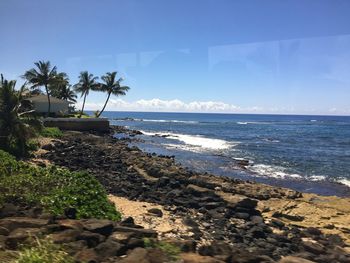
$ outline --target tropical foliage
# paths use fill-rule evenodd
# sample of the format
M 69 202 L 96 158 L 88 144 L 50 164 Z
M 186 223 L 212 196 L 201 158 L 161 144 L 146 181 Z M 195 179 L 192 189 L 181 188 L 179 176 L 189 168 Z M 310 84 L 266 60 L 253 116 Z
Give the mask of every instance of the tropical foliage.
M 56 74 L 56 81 L 52 84 L 50 84 L 49 89 L 51 93 L 52 96 L 57 98 L 71 102 L 76 103 L 76 100 L 77 96 L 73 90 L 71 88 L 67 74 L 63 72 Z
M 19 90 L 15 90 L 16 82 L 15 80 L 7 81 L 1 74 L 0 87 L 0 148 L 16 155 L 17 156 L 21 156 L 26 155 L 30 147 L 28 144 L 30 138 L 35 136 L 36 129 L 40 126 L 39 122 L 33 117 L 30 103 L 25 99 L 26 84 L 22 85 Z
M 44 137 L 55 138 L 61 138 L 63 135 L 63 133 L 59 128 L 55 127 L 47 127 L 43 128 L 40 132 L 40 135 Z
M 48 61 L 40 61 L 34 63 L 36 67 L 29 70 L 25 72 L 26 73 L 22 76 L 31 84 L 31 89 L 36 89 L 39 87 L 45 87 L 45 89 L 48 101 L 48 109 L 47 114 L 49 117 L 51 108 L 50 93 L 50 88 L 49 90 L 50 85 L 55 85 L 56 82 L 57 84 L 57 70 L 56 66 L 52 67 L 51 68 L 51 63 Z
M 88 95 L 91 90 L 97 90 L 99 85 L 97 82 L 98 77 L 95 77 L 87 71 L 82 71 L 84 72 L 81 72 L 79 77 L 79 81 L 78 83 L 74 85 L 75 90 L 77 93 L 81 93 L 81 97 L 85 97 L 83 99 L 82 109 L 80 114 L 80 118 L 83 113 L 87 95 Z
M 23 162 L 18 162 L 10 155 L 5 152 L 0 150 L 0 169 L 1 173 L 0 180 L 0 207 L 2 202 L 11 202 L 15 201 L 17 204 L 28 205 L 39 205 L 43 206 L 45 210 L 55 215 L 64 215 L 67 208 L 75 210 L 77 218 L 101 218 L 115 220 L 120 220 L 120 214 L 108 200 L 106 192 L 101 184 L 92 176 L 84 172 L 70 172 L 69 170 L 58 168 L 53 166 L 44 168 L 33 166 Z
M 123 96 L 127 94 L 126 93 L 130 88 L 127 86 L 122 86 L 121 83 L 123 80 L 122 78 L 116 79 L 117 72 L 109 72 L 100 78 L 104 81 L 101 84 L 100 82 L 98 90 L 107 93 L 107 98 L 103 107 L 101 111 L 97 113 L 97 117 L 99 117 L 103 112 L 109 100 L 111 95 L 119 96 Z

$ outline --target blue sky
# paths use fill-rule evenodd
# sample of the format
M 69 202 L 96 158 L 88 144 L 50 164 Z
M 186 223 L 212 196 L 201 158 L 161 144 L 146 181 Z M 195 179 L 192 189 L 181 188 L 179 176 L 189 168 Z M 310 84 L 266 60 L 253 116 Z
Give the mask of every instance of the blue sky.
M 0 72 L 8 78 L 17 78 L 33 65 L 34 61 L 49 60 L 61 70 L 68 73 L 72 83 L 76 82 L 80 71 L 87 70 L 98 76 L 108 71 L 118 71 L 126 80 L 131 89 L 127 96 L 120 98 L 113 98 L 106 110 L 175 111 L 258 113 L 315 114 L 331 114 L 350 115 L 350 1 L 328 0 L 286 1 L 180 0 L 98 0 L 51 1 L 1 0 L 0 5 Z M 104 94 L 91 93 L 87 100 L 87 109 L 99 109 L 105 98 Z

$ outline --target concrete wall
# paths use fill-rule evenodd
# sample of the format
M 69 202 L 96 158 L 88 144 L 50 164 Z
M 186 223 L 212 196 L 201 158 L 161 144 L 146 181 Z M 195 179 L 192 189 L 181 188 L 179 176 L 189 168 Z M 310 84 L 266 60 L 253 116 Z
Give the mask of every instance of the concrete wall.
M 109 120 L 105 118 L 45 118 L 44 121 L 44 126 L 49 127 L 57 127 L 63 130 L 89 131 L 109 131 Z
M 57 113 L 61 112 L 66 113 L 68 112 L 68 109 L 69 103 L 57 103 L 51 102 L 51 107 L 50 112 L 53 113 Z M 33 106 L 36 112 L 45 113 L 48 111 L 48 102 L 33 102 Z

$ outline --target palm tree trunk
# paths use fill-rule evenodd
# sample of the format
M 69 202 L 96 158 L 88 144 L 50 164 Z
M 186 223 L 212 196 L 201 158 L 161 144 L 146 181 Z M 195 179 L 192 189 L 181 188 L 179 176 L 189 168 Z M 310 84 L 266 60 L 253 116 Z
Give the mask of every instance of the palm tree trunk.
M 109 100 L 111 93 L 110 91 L 108 94 L 108 96 L 104 105 L 102 109 L 97 116 L 98 119 L 103 112 L 104 111 L 107 104 Z
M 84 110 L 85 102 L 87 94 L 88 93 L 85 93 L 82 107 L 82 110 L 81 110 L 79 118 L 82 116 Z
M 51 105 L 50 96 L 47 85 L 45 85 L 45 89 L 47 94 L 48 104 L 48 108 L 47 117 L 51 116 L 50 115 L 50 113 Z

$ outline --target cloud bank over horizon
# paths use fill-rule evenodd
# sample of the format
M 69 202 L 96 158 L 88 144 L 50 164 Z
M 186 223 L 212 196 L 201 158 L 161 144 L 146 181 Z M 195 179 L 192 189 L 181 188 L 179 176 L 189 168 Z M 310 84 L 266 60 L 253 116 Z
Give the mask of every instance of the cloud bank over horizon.
M 266 114 L 320 114 L 320 110 L 312 109 L 312 108 L 301 111 L 297 111 L 294 107 L 274 108 L 267 108 L 256 106 L 244 107 L 219 101 L 197 101 L 185 102 L 179 99 L 167 100 L 163 100 L 158 98 L 148 99 L 150 100 L 142 99 L 130 102 L 119 98 L 117 99 L 110 99 L 106 108 L 106 111 L 128 111 L 151 112 L 177 112 L 200 113 L 237 113 Z M 332 115 L 350 115 L 350 109 L 343 111 L 334 108 L 326 109 L 321 114 Z M 87 101 L 85 104 L 85 109 L 92 111 L 101 110 L 105 102 L 100 102 L 96 103 Z M 82 103 L 80 100 L 76 105 L 77 109 L 81 109 Z

